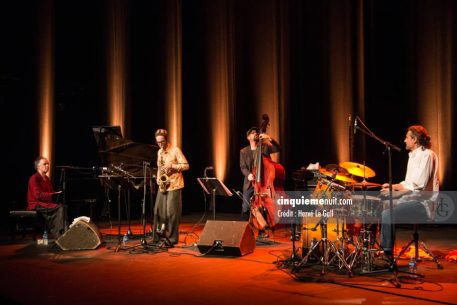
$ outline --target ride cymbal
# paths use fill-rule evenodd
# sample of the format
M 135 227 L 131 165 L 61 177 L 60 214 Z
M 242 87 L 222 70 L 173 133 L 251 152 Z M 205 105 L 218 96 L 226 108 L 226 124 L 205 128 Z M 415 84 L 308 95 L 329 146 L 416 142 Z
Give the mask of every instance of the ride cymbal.
M 361 164 L 353 162 L 342 162 L 338 164 L 343 168 L 347 169 L 347 171 L 351 174 L 359 177 L 370 178 L 376 176 L 376 173 L 370 168 Z

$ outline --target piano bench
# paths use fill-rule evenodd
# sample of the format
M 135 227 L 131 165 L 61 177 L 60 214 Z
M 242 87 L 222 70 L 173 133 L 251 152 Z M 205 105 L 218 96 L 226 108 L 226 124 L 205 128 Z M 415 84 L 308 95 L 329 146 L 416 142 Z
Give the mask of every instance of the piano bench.
M 42 219 L 36 211 L 32 210 L 33 211 L 27 210 L 10 210 L 9 213 L 9 221 L 10 235 L 12 240 L 15 240 L 16 233 L 18 232 L 22 233 L 22 238 L 25 238 L 27 231 L 31 231 L 34 240 L 36 240 L 37 233 L 39 229 L 43 228 L 43 223 Z

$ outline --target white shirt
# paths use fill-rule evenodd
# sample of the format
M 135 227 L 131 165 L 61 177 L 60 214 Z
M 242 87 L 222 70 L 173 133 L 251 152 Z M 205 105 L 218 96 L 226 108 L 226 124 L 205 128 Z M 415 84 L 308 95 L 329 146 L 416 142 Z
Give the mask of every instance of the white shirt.
M 410 151 L 405 180 L 400 183 L 404 186 L 404 188 L 412 192 L 401 197 L 398 201 L 398 203 L 417 201 L 421 202 L 425 207 L 429 220 L 434 218 L 435 205 L 439 190 L 438 165 L 438 159 L 435 153 L 431 150 L 421 146 L 413 151 Z
M 421 146 L 413 151 L 409 153 L 409 158 L 405 180 L 400 183 L 407 189 L 413 191 L 439 191 L 438 164 L 438 158 L 434 152 Z

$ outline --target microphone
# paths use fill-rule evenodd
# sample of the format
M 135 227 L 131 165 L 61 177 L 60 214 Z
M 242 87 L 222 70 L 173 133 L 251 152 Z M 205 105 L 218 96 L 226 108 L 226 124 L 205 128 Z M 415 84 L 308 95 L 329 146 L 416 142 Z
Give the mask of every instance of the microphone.
M 354 129 L 353 127 L 354 134 L 355 136 L 357 129 L 357 116 L 354 121 Z

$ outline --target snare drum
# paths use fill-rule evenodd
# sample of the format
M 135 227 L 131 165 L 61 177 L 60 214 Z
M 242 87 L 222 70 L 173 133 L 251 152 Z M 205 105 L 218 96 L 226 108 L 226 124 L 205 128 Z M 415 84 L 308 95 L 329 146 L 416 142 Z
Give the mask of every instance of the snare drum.
M 353 217 L 380 217 L 382 210 L 382 202 L 380 198 L 373 196 L 369 196 L 367 195 L 364 202 L 364 195 L 352 195 L 352 204 L 350 210 L 350 215 Z

